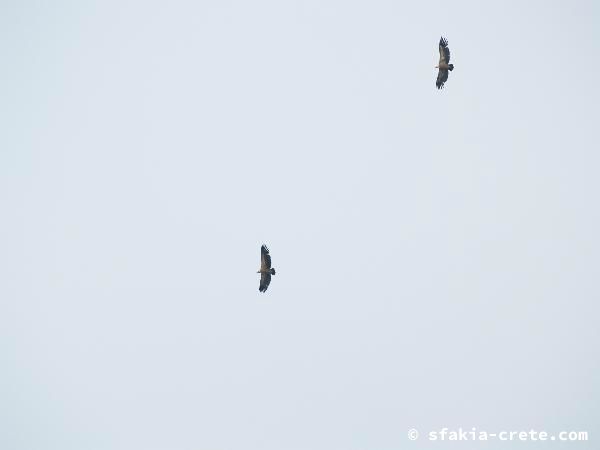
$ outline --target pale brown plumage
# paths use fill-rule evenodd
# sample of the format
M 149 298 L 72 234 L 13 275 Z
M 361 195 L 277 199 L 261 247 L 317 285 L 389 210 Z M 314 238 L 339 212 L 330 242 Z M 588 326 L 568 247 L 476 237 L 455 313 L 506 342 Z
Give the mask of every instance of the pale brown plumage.
M 260 269 L 257 273 L 261 274 L 259 289 L 260 292 L 265 292 L 269 286 L 271 280 L 271 276 L 276 274 L 275 269 L 271 267 L 271 258 L 269 253 L 269 249 L 263 244 L 261 247 L 261 265 Z
M 448 41 L 443 37 L 441 37 L 439 43 L 439 64 L 435 67 L 438 68 L 438 73 L 436 81 L 436 87 L 441 90 L 444 86 L 444 84 L 448 79 L 449 71 L 452 71 L 454 67 L 453 64 L 449 64 L 450 58 L 450 51 L 448 47 Z

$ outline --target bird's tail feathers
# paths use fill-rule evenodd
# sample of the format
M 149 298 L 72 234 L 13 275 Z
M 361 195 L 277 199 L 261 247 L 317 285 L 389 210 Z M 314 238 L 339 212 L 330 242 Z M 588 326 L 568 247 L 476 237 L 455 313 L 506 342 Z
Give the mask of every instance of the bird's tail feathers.
M 271 268 L 270 271 L 271 275 L 275 275 L 276 273 L 274 268 Z

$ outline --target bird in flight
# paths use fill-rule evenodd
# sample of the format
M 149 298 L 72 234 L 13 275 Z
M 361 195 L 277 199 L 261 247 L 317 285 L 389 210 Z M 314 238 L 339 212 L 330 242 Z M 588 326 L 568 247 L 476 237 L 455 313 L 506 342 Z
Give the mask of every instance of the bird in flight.
M 450 51 L 448 47 L 448 41 L 443 37 L 441 37 L 439 43 L 439 64 L 434 68 L 438 68 L 438 73 L 436 83 L 436 87 L 441 90 L 444 86 L 444 84 L 448 79 L 448 71 L 452 71 L 454 68 L 453 64 L 449 64 L 450 58 Z
M 271 258 L 269 253 L 269 249 L 263 244 L 261 247 L 261 265 L 260 270 L 256 272 L 261 274 L 259 289 L 260 292 L 265 292 L 267 289 L 271 281 L 271 276 L 276 274 L 275 269 L 271 267 Z

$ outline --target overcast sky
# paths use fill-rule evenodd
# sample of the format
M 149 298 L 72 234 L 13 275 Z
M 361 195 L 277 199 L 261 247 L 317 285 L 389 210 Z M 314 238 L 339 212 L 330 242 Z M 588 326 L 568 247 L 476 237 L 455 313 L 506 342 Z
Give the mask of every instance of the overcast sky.
M 0 14 L 0 448 L 8 450 L 386 450 L 432 448 L 425 438 L 410 443 L 406 430 L 414 427 L 423 434 L 444 427 L 488 430 L 586 430 L 591 442 L 566 444 L 436 443 L 437 448 L 597 448 L 600 437 L 600 264 L 599 147 L 600 3 L 591 1 L 539 2 L 267 1 L 182 1 L 109 1 L 2 1 Z M 455 66 L 443 91 L 435 89 L 439 36 L 447 37 Z M 265 295 L 258 292 L 260 244 L 268 244 L 277 273 Z

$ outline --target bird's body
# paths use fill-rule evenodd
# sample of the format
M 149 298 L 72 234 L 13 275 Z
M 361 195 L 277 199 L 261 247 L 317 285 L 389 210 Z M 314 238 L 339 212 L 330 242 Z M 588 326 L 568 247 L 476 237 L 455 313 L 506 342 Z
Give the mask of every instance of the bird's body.
M 260 269 L 256 272 L 261 274 L 259 289 L 260 292 L 265 292 L 267 289 L 271 281 L 271 276 L 276 274 L 275 269 L 271 267 L 271 256 L 270 258 L 269 250 L 265 245 L 261 245 L 261 264 Z
M 454 69 L 454 64 L 449 64 L 450 58 L 450 51 L 448 47 L 448 41 L 443 37 L 441 37 L 439 43 L 439 64 L 434 68 L 438 68 L 438 73 L 436 81 L 436 87 L 441 90 L 444 86 L 444 83 L 447 81 L 449 72 Z

